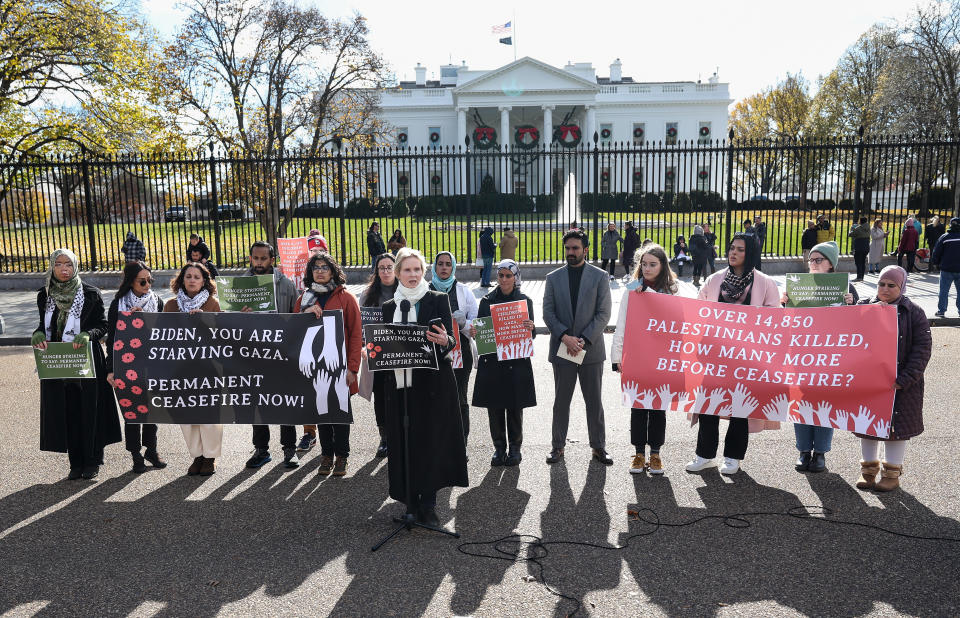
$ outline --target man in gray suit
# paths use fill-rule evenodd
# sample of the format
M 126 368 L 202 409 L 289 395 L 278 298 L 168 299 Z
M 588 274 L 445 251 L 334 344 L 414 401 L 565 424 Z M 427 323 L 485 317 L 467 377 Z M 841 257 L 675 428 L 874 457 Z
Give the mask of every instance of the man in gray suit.
M 611 315 L 611 298 L 608 279 L 604 271 L 586 262 L 588 238 L 582 231 L 570 229 L 563 235 L 563 243 L 567 265 L 547 275 L 543 309 L 544 319 L 551 334 L 549 360 L 552 364 L 555 383 L 555 401 L 553 411 L 552 450 L 546 461 L 551 464 L 562 461 L 569 422 L 570 405 L 578 377 L 586 408 L 589 438 L 594 459 L 608 465 L 614 463 L 605 450 L 605 430 L 601 391 L 603 363 L 606 358 L 603 333 Z M 561 345 L 571 357 L 583 357 L 582 365 L 558 356 Z

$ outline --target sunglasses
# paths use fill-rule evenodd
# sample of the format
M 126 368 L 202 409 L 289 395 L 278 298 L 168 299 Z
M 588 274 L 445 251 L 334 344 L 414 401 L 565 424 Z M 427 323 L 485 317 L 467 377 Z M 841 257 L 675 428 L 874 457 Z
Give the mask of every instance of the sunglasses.
M 136 279 L 136 283 L 140 285 L 146 285 L 150 284 L 151 286 L 154 282 L 154 279 L 151 277 L 143 279 L 141 278 Z
M 315 272 L 323 273 L 326 272 L 331 272 L 331 270 L 330 266 L 326 265 L 321 265 L 317 266 L 314 266 L 312 270 Z

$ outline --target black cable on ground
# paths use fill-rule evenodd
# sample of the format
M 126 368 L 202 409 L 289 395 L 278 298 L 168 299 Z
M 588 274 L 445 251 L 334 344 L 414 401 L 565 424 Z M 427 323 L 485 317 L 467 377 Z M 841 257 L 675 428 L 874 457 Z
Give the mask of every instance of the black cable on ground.
M 539 574 L 538 579 L 548 592 L 562 599 L 569 600 L 577 605 L 568 616 L 575 616 L 583 606 L 579 598 L 568 595 L 555 588 L 546 580 L 543 560 L 549 556 L 548 545 L 569 545 L 609 551 L 618 551 L 627 549 L 633 539 L 652 535 L 661 528 L 678 528 L 690 526 L 709 520 L 719 520 L 723 525 L 740 529 L 750 528 L 752 522 L 747 518 L 768 516 L 787 517 L 843 526 L 859 527 L 906 539 L 960 543 L 960 538 L 918 535 L 893 530 L 876 525 L 861 522 L 832 519 L 834 511 L 828 507 L 800 505 L 783 512 L 745 512 L 726 515 L 705 515 L 689 521 L 677 523 L 662 522 L 654 509 L 646 508 L 628 512 L 631 522 L 637 521 L 652 525 L 650 530 L 631 534 L 619 546 L 578 541 L 554 540 L 544 540 L 539 536 L 527 534 L 515 534 L 488 541 L 466 542 L 459 544 L 456 550 L 469 556 L 516 562 L 526 562 L 536 565 Z M 480 548 L 492 549 L 493 553 L 483 552 Z

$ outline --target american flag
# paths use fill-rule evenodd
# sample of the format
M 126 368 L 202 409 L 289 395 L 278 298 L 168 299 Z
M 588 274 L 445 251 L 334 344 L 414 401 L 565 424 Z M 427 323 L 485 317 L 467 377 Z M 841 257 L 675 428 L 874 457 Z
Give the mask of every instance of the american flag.
M 496 34 L 500 34 L 510 32 L 512 26 L 512 22 L 506 22 L 505 24 L 492 27 L 492 33 Z

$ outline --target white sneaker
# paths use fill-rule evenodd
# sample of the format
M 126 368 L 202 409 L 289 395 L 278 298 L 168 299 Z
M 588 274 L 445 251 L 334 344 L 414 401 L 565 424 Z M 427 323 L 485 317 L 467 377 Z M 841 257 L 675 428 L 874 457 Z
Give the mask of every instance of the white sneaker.
M 696 472 L 715 465 L 714 460 L 705 458 L 696 455 L 685 467 L 686 470 L 692 472 Z
M 719 470 L 721 474 L 728 475 L 732 475 L 738 472 L 740 467 L 740 462 L 739 460 L 727 457 L 724 457 L 724 461 Z

